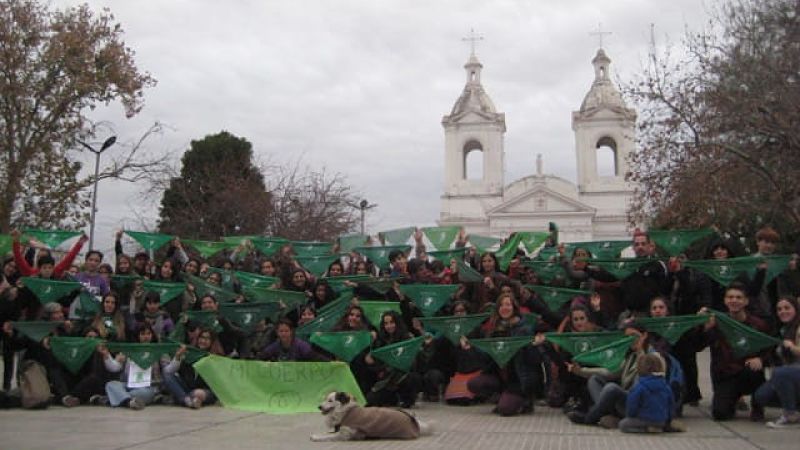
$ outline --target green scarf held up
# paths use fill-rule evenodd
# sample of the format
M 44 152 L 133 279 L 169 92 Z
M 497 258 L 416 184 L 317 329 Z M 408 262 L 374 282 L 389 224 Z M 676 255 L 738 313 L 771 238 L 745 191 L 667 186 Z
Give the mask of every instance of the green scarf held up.
M 150 367 L 159 360 L 163 356 L 168 354 L 171 358 L 180 345 L 173 343 L 129 343 L 109 342 L 107 345 L 109 350 L 116 353 L 122 353 L 138 365 L 141 369 L 146 369 Z
M 372 338 L 370 332 L 366 331 L 354 331 L 352 332 L 317 332 L 312 334 L 310 338 L 310 342 L 328 351 L 333 354 L 338 358 L 349 363 L 359 354 L 365 349 L 370 346 Z
M 726 314 L 722 313 L 714 314 L 716 323 L 728 343 L 732 348 L 734 354 L 737 358 L 741 358 L 752 355 L 754 356 L 760 351 L 766 348 L 781 344 L 780 340 L 765 334 L 744 324 L 737 321 Z
M 339 253 L 348 253 L 357 247 L 366 245 L 366 242 L 369 236 L 361 234 L 356 234 L 352 235 L 340 236 L 338 240 L 339 242 Z
M 588 251 L 591 255 L 592 259 L 605 260 L 610 260 L 619 259 L 622 251 L 631 245 L 630 241 L 624 240 L 626 241 L 598 241 L 580 242 L 565 244 L 564 243 L 567 254 L 571 254 L 577 248 L 582 248 Z
M 467 249 L 466 247 L 463 247 L 450 250 L 434 251 L 426 252 L 428 256 L 441 261 L 445 267 L 449 267 L 452 259 L 458 260 L 456 261 L 462 260 Z
M 345 285 L 345 281 L 348 281 L 356 283 L 372 279 L 371 275 L 347 275 L 343 276 L 325 277 L 320 279 L 327 282 L 332 289 L 336 292 L 341 292 L 349 288 Z
M 292 241 L 291 243 L 293 251 L 297 257 L 307 257 L 316 256 L 331 255 L 333 244 L 328 242 L 306 241 Z
M 640 258 L 625 258 L 627 259 L 605 260 L 594 260 L 590 261 L 590 265 L 597 266 L 609 273 L 619 280 L 623 280 L 638 271 L 643 266 L 657 260 L 656 259 Z
M 13 327 L 25 336 L 38 343 L 47 336 L 64 323 L 63 321 L 15 321 L 11 323 Z
M 405 228 L 396 229 L 380 232 L 379 234 L 385 246 L 407 245 L 409 240 L 416 230 L 416 227 L 407 227 Z
M 711 236 L 715 232 L 711 229 L 693 229 L 689 230 L 649 230 L 648 234 L 653 241 L 661 248 L 665 250 L 671 256 L 676 256 L 683 252 L 695 242 L 701 239 Z
M 589 299 L 592 293 L 591 291 L 553 287 L 538 285 L 525 285 L 524 287 L 537 293 L 547 305 L 551 311 L 558 311 L 566 303 L 578 296 L 581 296 Z
M 279 281 L 278 277 L 262 275 L 243 271 L 234 271 L 234 276 L 243 288 L 248 288 L 252 287 L 261 288 L 269 288 Z
M 411 298 L 417 306 L 423 313 L 424 316 L 428 317 L 432 316 L 444 306 L 446 305 L 458 289 L 460 285 L 411 284 L 400 285 L 400 289 L 403 294 Z
M 624 337 L 624 332 L 620 331 L 609 332 L 581 332 L 559 333 L 544 333 L 546 339 L 552 343 L 557 345 L 567 352 L 575 356 L 616 341 Z
M 672 316 L 652 318 L 637 318 L 635 323 L 642 326 L 649 332 L 655 333 L 667 340 L 670 344 L 674 345 L 681 337 L 686 332 L 700 325 L 705 324 L 708 320 L 708 315 L 685 315 L 683 316 Z
M 754 256 L 709 260 L 687 261 L 683 264 L 687 267 L 693 268 L 707 275 L 723 286 L 728 286 L 740 276 L 745 275 L 752 280 L 755 276 L 758 265 L 765 261 L 767 264 L 767 269 L 764 282 L 765 285 L 769 284 L 774 278 L 787 269 L 791 257 L 787 255 Z
M 51 230 L 30 229 L 25 229 L 22 233 L 29 238 L 33 238 L 46 245 L 51 248 L 56 248 L 64 242 L 75 237 L 82 235 L 82 231 Z
M 337 302 L 339 301 L 327 305 L 319 310 L 315 319 L 308 323 L 298 327 L 296 330 L 296 335 L 305 338 L 317 332 L 330 332 L 335 325 L 345 314 L 349 306 L 349 302 Z
M 374 327 L 379 328 L 381 324 L 381 318 L 384 313 L 390 311 L 394 311 L 401 315 L 401 311 L 399 302 L 393 301 L 360 301 L 359 306 L 363 309 L 366 318 Z
M 573 360 L 581 364 L 589 366 L 602 367 L 612 372 L 619 371 L 632 343 L 636 340 L 636 336 L 628 336 L 621 339 L 575 356 Z
M 391 246 L 387 246 L 357 247 L 353 250 L 369 259 L 371 261 L 383 271 L 388 271 L 390 264 L 388 257 L 390 253 L 395 250 L 399 250 L 406 253 L 412 248 L 407 245 L 393 245 Z
M 376 278 L 372 278 L 367 280 L 359 281 L 359 285 L 369 288 L 377 292 L 382 295 L 384 295 L 393 287 L 395 282 L 401 278 L 393 277 L 382 277 Z
M 89 359 L 95 351 L 97 346 L 104 341 L 98 338 L 80 337 L 63 337 L 55 336 L 50 339 L 51 350 L 54 356 L 71 374 L 77 374 Z
M 95 297 L 90 294 L 86 291 L 82 290 L 79 295 L 79 306 L 78 313 L 81 318 L 86 319 L 93 317 L 100 312 L 100 302 L 95 299 Z
M 423 344 L 424 336 L 418 337 L 387 345 L 371 351 L 371 355 L 375 358 L 383 362 L 387 365 L 404 372 L 409 372 Z
M 178 346 L 185 345 L 186 351 L 184 354 L 183 363 L 191 365 L 198 361 L 204 357 L 209 355 L 210 352 L 202 350 L 196 347 L 186 344 L 174 339 L 168 338 L 164 342 L 177 344 Z
M 467 239 L 470 244 L 481 254 L 486 252 L 493 248 L 499 244 L 502 243 L 502 239 L 494 237 L 489 236 L 485 236 L 470 234 Z
M 163 282 L 148 280 L 143 281 L 143 287 L 146 292 L 155 292 L 159 294 L 160 298 L 160 304 L 165 305 L 182 294 L 186 289 L 185 283 L 167 282 Z
M 523 265 L 532 269 L 539 279 L 547 283 L 551 282 L 557 278 L 564 278 L 566 274 L 563 267 L 559 262 L 551 261 L 524 261 Z
M 285 305 L 287 310 L 291 310 L 306 303 L 309 299 L 304 292 L 291 291 L 265 288 L 247 288 L 244 292 L 247 299 L 252 302 L 281 302 Z
M 420 318 L 420 320 L 426 328 L 430 328 L 431 330 L 444 335 L 453 345 L 459 345 L 461 336 L 466 336 L 490 317 L 491 313 L 484 313 L 482 314 L 455 316 L 429 317 Z
M 314 255 L 312 256 L 296 256 L 294 259 L 305 269 L 318 277 L 322 276 L 327 270 L 331 263 L 339 260 L 339 255 Z
M 431 243 L 435 250 L 445 250 L 449 249 L 455 240 L 461 228 L 460 226 L 446 226 L 444 227 L 428 227 L 422 228 L 423 233 Z
M 548 232 L 516 232 L 506 243 L 501 246 L 499 250 L 495 253 L 501 270 L 506 271 L 512 259 L 515 257 L 520 244 L 522 244 L 526 252 L 529 254 L 533 253 L 542 248 L 550 236 Z
M 129 231 L 125 231 L 125 233 L 138 242 L 143 248 L 149 252 L 153 252 L 172 240 L 174 236 L 164 234 Z
M 460 260 L 457 263 L 457 273 L 459 282 L 482 282 L 484 278 L 480 273 L 468 265 L 464 261 Z
M 219 322 L 219 314 L 217 311 L 205 310 L 190 310 L 183 313 L 189 322 L 190 321 L 197 323 L 201 327 L 210 329 L 218 333 L 223 330 Z
M 12 236 L 4 234 L 0 234 L 0 255 L 5 255 L 12 251 L 12 247 L 13 241 Z
M 197 250 L 202 257 L 206 259 L 224 250 L 237 247 L 236 245 L 228 242 L 193 240 L 183 240 L 183 243 L 187 244 Z
M 23 277 L 21 280 L 24 286 L 30 290 L 40 301 L 43 304 L 53 302 L 76 292 L 81 286 L 80 282 L 66 281 L 60 281 L 47 279 L 36 277 Z
M 505 366 L 516 354 L 519 350 L 532 343 L 532 336 L 516 336 L 514 337 L 506 337 L 479 339 L 470 340 L 470 344 L 476 347 L 486 353 L 501 367 Z
M 240 236 L 226 236 L 222 237 L 222 241 L 230 244 L 234 246 L 238 246 L 244 244 L 249 241 L 252 242 L 258 239 L 269 239 L 258 235 L 242 235 Z
M 244 303 L 240 304 L 232 303 L 228 303 L 219 305 L 219 314 L 237 326 L 249 333 L 255 330 L 255 328 L 262 319 L 269 318 L 274 322 L 276 320 L 280 310 L 280 304 L 277 302 L 269 303 Z
M 186 282 L 193 286 L 195 290 L 195 294 L 198 300 L 202 299 L 203 296 L 208 295 L 212 295 L 219 303 L 234 301 L 238 296 L 238 294 L 231 290 L 226 289 L 220 286 L 212 284 L 199 277 L 190 275 L 186 275 Z
M 279 252 L 281 248 L 289 242 L 287 239 L 272 237 L 268 238 L 264 237 L 255 237 L 250 240 L 256 249 L 264 256 L 271 256 Z
M 138 275 L 121 275 L 115 274 L 111 276 L 111 288 L 117 292 L 126 288 L 131 285 L 137 280 L 141 280 L 143 278 Z

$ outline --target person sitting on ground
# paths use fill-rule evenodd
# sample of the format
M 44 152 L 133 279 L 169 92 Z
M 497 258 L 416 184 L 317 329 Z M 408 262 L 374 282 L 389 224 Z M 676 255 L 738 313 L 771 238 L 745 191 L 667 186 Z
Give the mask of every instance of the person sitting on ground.
M 626 401 L 625 418 L 620 421 L 619 426 L 620 430 L 627 433 L 657 432 L 663 431 L 670 424 L 674 399 L 673 394 L 665 378 L 665 363 L 661 356 L 655 353 L 647 353 L 638 358 L 636 365 L 639 379 L 628 394 Z

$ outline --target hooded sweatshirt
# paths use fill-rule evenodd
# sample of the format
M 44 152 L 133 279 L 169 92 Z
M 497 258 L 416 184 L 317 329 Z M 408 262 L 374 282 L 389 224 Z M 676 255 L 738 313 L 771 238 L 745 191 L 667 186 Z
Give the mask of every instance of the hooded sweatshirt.
M 634 417 L 649 422 L 660 424 L 665 424 L 671 420 L 671 412 L 673 408 L 673 394 L 664 377 L 657 375 L 645 375 L 639 377 L 639 380 L 628 394 L 626 402 L 626 417 Z

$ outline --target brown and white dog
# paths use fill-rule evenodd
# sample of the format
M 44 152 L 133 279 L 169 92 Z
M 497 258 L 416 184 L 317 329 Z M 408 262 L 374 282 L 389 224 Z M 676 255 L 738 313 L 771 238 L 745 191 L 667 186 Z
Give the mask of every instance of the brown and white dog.
M 410 414 L 396 409 L 377 407 L 360 407 L 349 393 L 342 392 L 330 392 L 319 408 L 325 418 L 326 424 L 331 431 L 325 434 L 312 434 L 311 441 L 339 441 L 360 440 L 368 438 L 407 439 L 414 439 L 424 435 L 430 435 L 432 431 L 431 426 L 419 420 Z

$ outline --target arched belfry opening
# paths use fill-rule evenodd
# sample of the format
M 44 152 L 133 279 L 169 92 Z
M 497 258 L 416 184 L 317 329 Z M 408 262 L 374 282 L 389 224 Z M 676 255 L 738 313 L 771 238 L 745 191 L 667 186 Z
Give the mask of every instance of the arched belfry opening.
M 484 149 L 481 143 L 475 140 L 470 140 L 463 146 L 463 168 L 464 166 L 463 177 L 464 180 L 482 180 L 484 177 Z
M 615 177 L 619 175 L 618 152 L 617 142 L 611 137 L 605 136 L 597 141 L 596 145 L 597 177 Z

